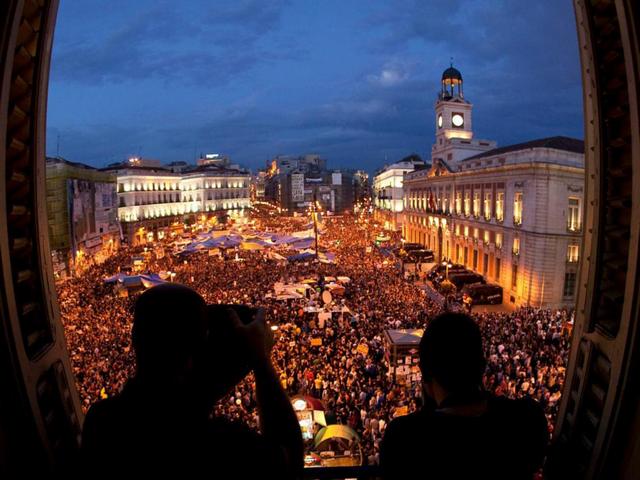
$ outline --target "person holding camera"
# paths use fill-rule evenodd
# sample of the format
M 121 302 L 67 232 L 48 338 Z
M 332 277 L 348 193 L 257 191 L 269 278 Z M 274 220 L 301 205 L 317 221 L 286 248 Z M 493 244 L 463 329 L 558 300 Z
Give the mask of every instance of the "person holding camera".
M 511 400 L 490 395 L 481 388 L 485 362 L 480 329 L 472 318 L 466 314 L 446 312 L 435 317 L 426 328 L 419 347 L 419 357 L 425 406 L 417 412 L 394 419 L 387 427 L 381 444 L 380 461 L 384 480 L 413 478 L 450 479 L 486 478 L 499 479 L 531 479 L 542 465 L 548 438 L 547 420 L 539 403 L 529 399 Z
M 134 474 L 178 474 L 184 476 L 205 475 L 216 479 L 216 473 L 239 478 L 296 478 L 301 474 L 303 465 L 303 443 L 297 417 L 271 363 L 270 352 L 273 342 L 272 332 L 266 324 L 263 310 L 237 305 L 207 305 L 199 294 L 186 286 L 170 283 L 154 287 L 141 294 L 135 305 L 132 340 L 136 358 L 136 372 L 119 395 L 95 403 L 88 411 L 83 428 L 82 451 L 85 468 L 107 475 Z M 243 424 L 212 416 L 213 405 L 250 372 L 254 375 L 261 433 L 255 432 Z

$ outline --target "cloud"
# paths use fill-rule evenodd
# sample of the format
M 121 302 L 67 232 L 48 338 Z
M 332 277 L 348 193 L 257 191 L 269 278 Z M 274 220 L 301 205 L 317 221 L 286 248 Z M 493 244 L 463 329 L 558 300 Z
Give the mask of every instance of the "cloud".
M 170 83 L 181 82 L 189 84 L 222 84 L 242 73 L 249 71 L 257 64 L 300 54 L 300 47 L 295 45 L 283 52 L 270 51 L 258 42 L 276 29 L 286 2 L 278 1 L 263 5 L 253 0 L 212 7 L 206 2 L 178 8 L 174 3 L 152 3 L 138 13 L 126 17 L 126 21 L 113 30 L 106 28 L 97 32 L 84 32 L 86 36 L 55 44 L 52 66 L 52 80 L 94 85 L 110 82 L 138 81 L 158 79 Z M 287 41 L 276 36 L 275 42 Z M 72 23 L 73 18 L 62 17 Z
M 387 62 L 378 73 L 374 73 L 367 75 L 367 81 L 374 85 L 377 85 L 385 88 L 398 86 L 410 78 L 410 67 L 407 65 L 400 62 Z
M 123 109 L 115 127 L 98 112 L 85 125 L 65 127 L 50 122 L 49 146 L 55 148 L 56 133 L 61 133 L 61 155 L 99 165 L 137 153 L 167 161 L 190 160 L 200 152 L 219 151 L 252 168 L 262 167 L 266 159 L 277 154 L 321 153 L 333 164 L 373 169 L 385 162 L 416 152 L 427 158 L 434 135 L 433 108 L 442 70 L 448 66 L 450 55 L 464 76 L 466 97 L 474 103 L 474 128 L 477 138 L 496 139 L 502 145 L 558 134 L 582 136 L 580 72 L 572 14 L 568 2 L 543 1 L 532 4 L 518 0 L 428 2 L 400 0 L 375 5 L 352 18 L 335 18 L 333 9 L 313 9 L 318 18 L 293 16 L 289 3 L 248 1 L 186 3 L 178 7 L 170 1 L 145 9 L 80 42 L 69 37 L 56 49 L 53 68 L 59 81 L 98 85 L 136 80 L 158 80 L 172 85 L 156 98 L 160 107 L 172 99 L 177 106 L 158 108 L 155 116 L 139 114 L 135 108 L 156 102 L 155 89 L 146 103 L 136 103 L 137 98 L 129 98 L 136 121 Z M 224 93 L 214 86 L 231 85 Z M 327 28 L 317 35 L 317 24 Z M 108 84 L 99 93 L 109 94 Z M 349 33 L 342 39 L 340 27 Z M 345 65 L 347 58 L 356 65 Z

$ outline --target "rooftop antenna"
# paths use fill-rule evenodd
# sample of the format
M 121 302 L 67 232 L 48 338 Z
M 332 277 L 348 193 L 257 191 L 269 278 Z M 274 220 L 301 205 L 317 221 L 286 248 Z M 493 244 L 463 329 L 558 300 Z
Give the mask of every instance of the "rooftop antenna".
M 453 67 L 453 58 L 451 55 L 450 60 L 450 67 Z

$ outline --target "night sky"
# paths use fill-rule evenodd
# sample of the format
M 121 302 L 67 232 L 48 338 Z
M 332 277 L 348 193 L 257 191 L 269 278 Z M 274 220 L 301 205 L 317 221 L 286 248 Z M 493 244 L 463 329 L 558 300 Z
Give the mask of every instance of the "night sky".
M 451 59 L 463 76 L 465 97 L 473 103 L 475 138 L 495 139 L 500 146 L 552 135 L 583 136 L 580 68 L 572 3 L 568 0 L 492 0 L 341 1 L 180 0 L 61 0 L 55 34 L 49 94 L 47 153 L 100 167 L 136 154 L 166 162 L 182 160 L 192 162 L 201 153 L 227 153 L 233 161 L 255 170 L 277 154 L 319 153 L 334 167 L 373 169 L 414 152 L 428 160 L 435 129 L 433 108 L 442 72 Z

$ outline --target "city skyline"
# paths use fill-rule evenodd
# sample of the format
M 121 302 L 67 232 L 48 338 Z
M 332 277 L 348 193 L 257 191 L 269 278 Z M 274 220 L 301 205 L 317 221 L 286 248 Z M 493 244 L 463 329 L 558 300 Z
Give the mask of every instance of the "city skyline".
M 249 1 L 208 5 L 204 2 L 191 2 L 178 8 L 167 2 L 111 2 L 109 11 L 99 1 L 90 9 L 62 1 L 54 44 L 49 95 L 47 153 L 100 167 L 136 155 L 163 161 L 192 161 L 203 152 L 227 153 L 232 160 L 254 170 L 276 155 L 321 154 L 333 166 L 372 170 L 415 152 L 428 161 L 435 128 L 433 110 L 442 70 L 449 66 L 450 58 L 465 78 L 465 95 L 475 106 L 474 129 L 478 137 L 496 139 L 501 146 L 542 137 L 560 135 L 582 138 L 582 107 L 579 65 L 571 5 L 548 1 L 532 5 L 509 1 L 497 2 L 461 1 L 429 5 L 418 2 L 387 2 L 377 5 L 294 2 L 261 3 Z

